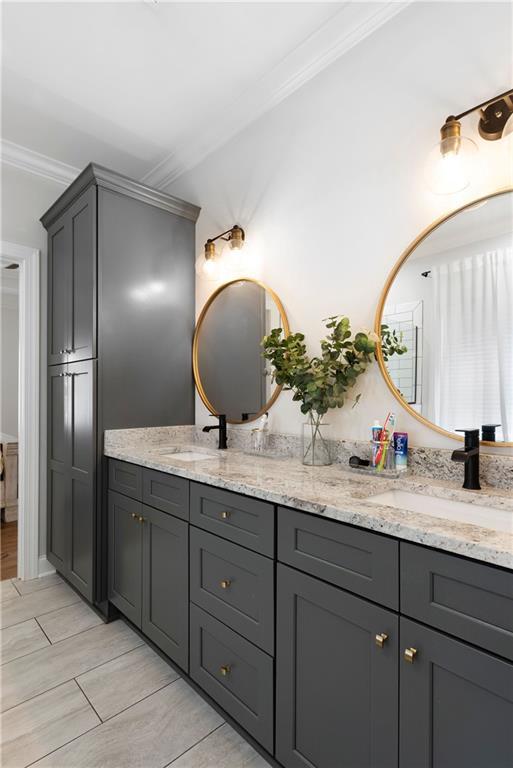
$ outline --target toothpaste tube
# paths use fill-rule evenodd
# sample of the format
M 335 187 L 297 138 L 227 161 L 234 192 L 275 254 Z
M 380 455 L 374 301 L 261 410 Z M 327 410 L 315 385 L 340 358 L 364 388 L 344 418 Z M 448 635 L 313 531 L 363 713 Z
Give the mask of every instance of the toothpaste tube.
M 403 432 L 394 432 L 393 440 L 395 457 L 395 465 L 397 471 L 403 471 L 407 469 L 408 447 L 408 434 Z

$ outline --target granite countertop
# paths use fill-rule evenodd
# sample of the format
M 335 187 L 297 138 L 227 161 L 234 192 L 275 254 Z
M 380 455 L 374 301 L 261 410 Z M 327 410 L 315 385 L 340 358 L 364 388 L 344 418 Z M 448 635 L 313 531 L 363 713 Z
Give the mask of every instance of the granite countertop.
M 335 464 L 328 467 L 306 467 L 296 458 L 280 458 L 255 455 L 232 449 L 220 451 L 191 438 L 191 433 L 178 426 L 171 434 L 171 428 L 109 431 L 105 433 L 105 455 L 210 485 L 244 494 L 328 518 L 508 568 L 513 570 L 513 497 L 511 491 L 488 487 L 478 492 L 466 491 L 453 482 L 406 474 L 396 479 L 362 475 Z M 392 489 L 396 489 L 498 509 L 511 513 L 511 531 L 505 532 L 464 522 L 458 522 L 369 502 L 366 497 Z M 173 457 L 172 452 L 178 449 L 184 451 L 200 451 L 206 455 L 204 459 L 185 462 Z

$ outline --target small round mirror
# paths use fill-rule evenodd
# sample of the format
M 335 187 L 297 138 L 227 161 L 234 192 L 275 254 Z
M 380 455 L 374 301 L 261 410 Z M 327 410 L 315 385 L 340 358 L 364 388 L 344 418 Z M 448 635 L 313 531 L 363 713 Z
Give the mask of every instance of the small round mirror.
M 472 202 L 436 222 L 419 236 L 397 262 L 385 285 L 376 314 L 376 330 L 382 341 L 379 356 L 380 368 L 391 391 L 412 415 L 439 432 L 456 438 L 458 429 L 480 428 L 483 442 L 504 445 L 513 445 L 513 190 L 507 189 Z M 387 344 L 394 336 L 403 344 L 402 354 L 387 355 Z
M 257 419 L 271 407 L 281 391 L 273 382 L 269 365 L 262 355 L 261 339 L 273 329 L 281 327 L 287 336 L 289 332 L 288 322 L 281 302 L 272 290 L 258 281 L 250 279 L 240 279 L 229 282 L 217 289 L 208 300 L 197 321 L 193 346 L 193 362 L 195 383 L 202 401 L 213 415 L 225 414 L 229 423 L 241 423 Z

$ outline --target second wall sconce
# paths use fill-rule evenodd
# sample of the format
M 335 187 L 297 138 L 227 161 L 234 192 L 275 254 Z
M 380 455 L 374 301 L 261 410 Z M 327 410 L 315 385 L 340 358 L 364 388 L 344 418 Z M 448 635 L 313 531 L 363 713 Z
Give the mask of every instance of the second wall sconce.
M 209 280 L 216 280 L 220 275 L 223 266 L 222 262 L 227 258 L 220 252 L 216 246 L 216 241 L 221 240 L 227 242 L 231 251 L 239 251 L 243 248 L 245 241 L 245 232 L 239 225 L 235 224 L 232 228 L 223 232 L 216 236 L 208 239 L 204 245 L 203 253 L 199 256 L 196 262 L 196 271 L 199 276 Z
M 513 132 L 513 88 L 503 93 L 457 115 L 448 116 L 440 131 L 440 141 L 433 149 L 428 157 L 427 182 L 431 190 L 438 194 L 451 194 L 461 191 L 469 186 L 475 173 L 477 165 L 478 148 L 475 142 L 461 134 L 461 120 L 474 112 L 481 111 L 478 127 L 479 135 L 485 140 L 494 141 L 505 137 Z

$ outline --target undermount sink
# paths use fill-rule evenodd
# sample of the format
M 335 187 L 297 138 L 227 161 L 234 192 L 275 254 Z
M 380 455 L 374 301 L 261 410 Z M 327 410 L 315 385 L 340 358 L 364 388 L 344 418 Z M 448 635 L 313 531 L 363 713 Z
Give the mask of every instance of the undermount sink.
M 396 489 L 392 489 L 366 498 L 366 501 L 376 504 L 389 506 L 408 511 L 457 522 L 466 523 L 513 534 L 513 512 L 509 510 L 503 510 L 454 500 L 444 499 Z
M 179 452 L 171 452 L 160 454 L 165 458 L 171 458 L 175 460 L 187 462 L 199 461 L 215 459 L 217 456 L 209 453 L 204 453 L 197 451 L 185 451 Z

